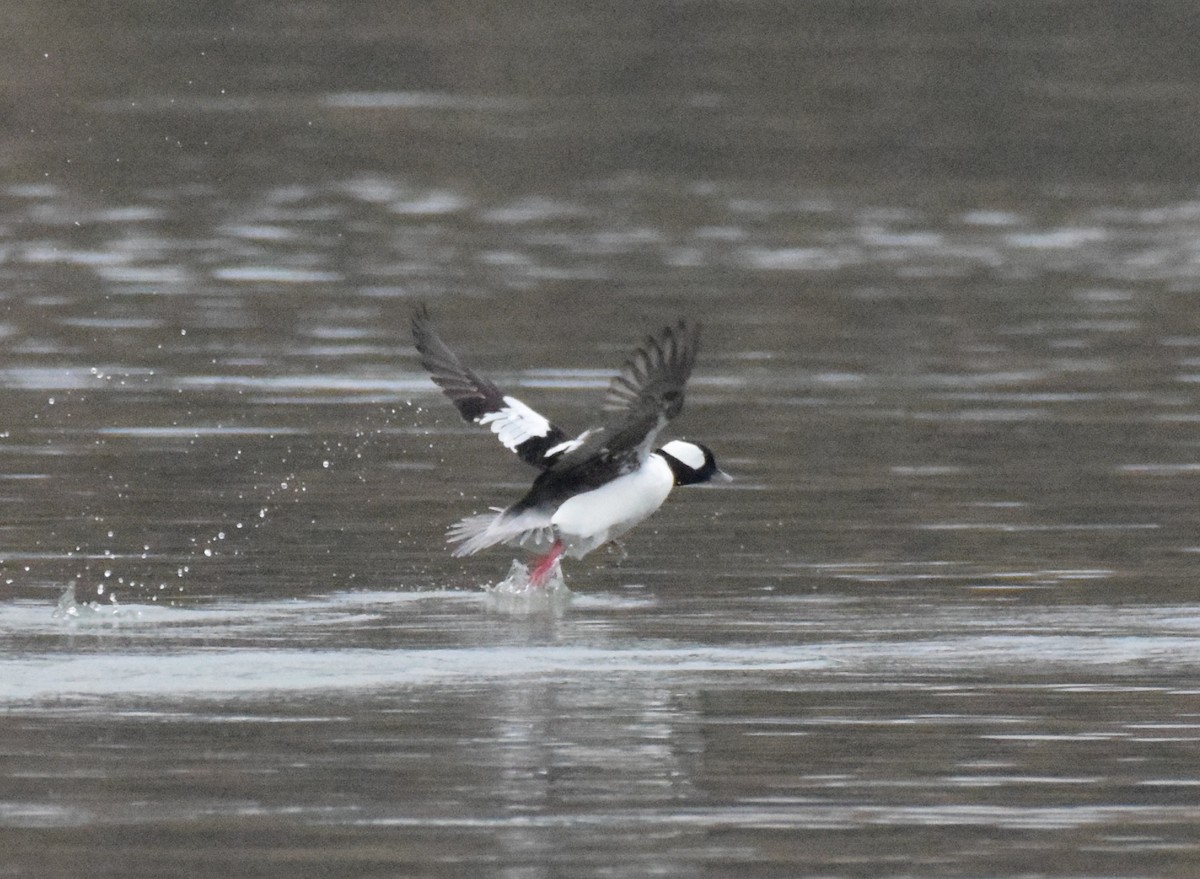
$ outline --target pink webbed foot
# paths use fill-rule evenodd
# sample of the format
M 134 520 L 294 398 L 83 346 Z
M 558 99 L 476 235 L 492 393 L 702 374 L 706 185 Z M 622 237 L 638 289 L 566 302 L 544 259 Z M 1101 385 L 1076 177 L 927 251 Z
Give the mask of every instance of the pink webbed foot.
M 565 548 L 560 540 L 555 540 L 548 553 L 537 561 L 530 574 L 530 585 L 535 588 L 541 588 L 545 586 L 545 582 L 555 565 L 561 557 Z

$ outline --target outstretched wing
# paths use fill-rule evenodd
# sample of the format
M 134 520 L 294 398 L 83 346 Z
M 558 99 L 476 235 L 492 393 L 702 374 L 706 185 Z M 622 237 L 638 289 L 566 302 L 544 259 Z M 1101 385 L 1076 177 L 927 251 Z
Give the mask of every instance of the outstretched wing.
M 573 441 L 538 478 L 528 495 L 512 507 L 516 512 L 546 501 L 560 502 L 570 496 L 599 486 L 636 468 L 649 456 L 663 427 L 682 410 L 686 383 L 692 371 L 699 345 L 700 324 L 682 321 L 649 337 L 631 356 L 608 390 L 604 407 L 614 414 L 603 427 L 593 430 Z
M 423 304 L 415 310 L 412 321 L 412 333 L 423 365 L 434 381 L 454 404 L 464 419 L 490 428 L 504 446 L 513 451 L 525 462 L 544 469 L 552 464 L 561 454 L 577 445 L 577 440 L 569 440 L 563 431 L 537 412 L 516 398 L 503 394 L 497 386 L 463 365 L 458 357 L 433 330 L 428 309 Z
M 630 357 L 617 377 L 612 380 L 606 396 L 604 408 L 617 414 L 608 426 L 610 449 L 637 448 L 641 459 L 648 455 L 661 429 L 683 409 L 685 387 L 693 369 L 698 350 L 701 327 L 700 323 L 681 320 L 675 325 L 663 328 L 659 333 L 649 336 Z

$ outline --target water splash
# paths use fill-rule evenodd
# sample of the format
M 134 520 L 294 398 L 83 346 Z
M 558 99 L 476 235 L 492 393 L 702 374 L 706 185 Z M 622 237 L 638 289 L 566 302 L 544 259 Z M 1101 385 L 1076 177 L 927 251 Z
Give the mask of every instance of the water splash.
M 108 603 L 92 601 L 81 604 L 77 600 L 75 580 L 71 580 L 62 592 L 52 615 L 53 619 L 71 623 L 82 621 L 104 621 L 121 618 L 125 610 L 118 604 L 115 593 L 110 593 Z M 140 611 L 134 611 L 134 617 L 140 616 Z
M 523 614 L 546 611 L 563 613 L 571 601 L 573 594 L 566 584 L 560 565 L 557 560 L 542 586 L 531 583 L 529 567 L 518 560 L 513 560 L 507 576 L 500 583 L 484 585 L 483 589 L 488 595 L 490 608 L 504 613 Z

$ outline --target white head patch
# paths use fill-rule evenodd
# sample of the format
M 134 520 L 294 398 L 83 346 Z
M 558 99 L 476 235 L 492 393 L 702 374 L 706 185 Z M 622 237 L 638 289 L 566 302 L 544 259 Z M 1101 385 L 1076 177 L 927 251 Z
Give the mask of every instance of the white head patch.
M 703 450 L 695 444 L 680 440 L 674 440 L 662 446 L 662 451 L 694 470 L 699 470 L 705 466 L 705 456 Z

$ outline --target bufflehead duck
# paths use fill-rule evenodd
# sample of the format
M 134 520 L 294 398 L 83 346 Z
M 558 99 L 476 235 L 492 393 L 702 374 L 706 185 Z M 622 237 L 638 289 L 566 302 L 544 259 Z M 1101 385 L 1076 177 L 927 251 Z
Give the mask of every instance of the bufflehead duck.
M 504 446 L 541 471 L 524 497 L 508 507 L 465 518 L 448 529 L 448 542 L 457 544 L 454 556 L 470 555 L 500 543 L 545 552 L 530 572 L 531 585 L 542 586 L 562 555 L 579 558 L 630 530 L 660 507 L 674 486 L 699 484 L 727 476 L 717 466 L 711 449 L 699 443 L 675 439 L 656 449 L 658 433 L 683 409 L 685 385 L 692 371 L 699 343 L 700 324 L 683 320 L 646 338 L 611 382 L 604 403 L 608 419 L 573 438 L 521 401 L 502 392 L 495 384 L 466 367 L 434 331 L 427 307 L 420 305 L 413 315 L 412 330 L 422 364 L 467 421 L 489 427 Z

